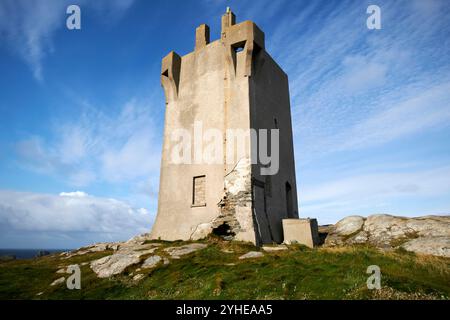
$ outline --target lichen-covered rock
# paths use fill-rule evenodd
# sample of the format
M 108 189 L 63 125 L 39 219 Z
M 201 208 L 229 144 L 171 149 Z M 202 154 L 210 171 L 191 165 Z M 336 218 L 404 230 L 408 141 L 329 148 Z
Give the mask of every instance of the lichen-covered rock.
M 352 237 L 348 239 L 348 243 L 353 244 L 363 244 L 368 242 L 369 238 L 369 236 L 368 232 L 364 231 L 361 231 Z
M 408 227 L 407 222 L 408 218 L 402 217 L 398 217 L 385 214 L 380 214 L 369 216 L 365 221 L 363 229 L 369 236 L 370 242 L 377 245 L 381 247 L 387 247 L 391 246 L 392 242 L 404 238 L 414 237 L 414 230 Z
M 404 243 L 401 247 L 408 251 L 423 254 L 433 255 L 437 256 L 450 257 L 450 237 L 427 237 L 414 239 Z
M 289 248 L 285 245 L 278 245 L 276 246 L 264 246 L 261 248 L 265 251 L 270 252 L 283 251 L 288 249 Z
M 159 243 L 154 243 L 142 244 L 131 242 L 130 243 L 126 242 L 127 243 L 120 244 L 118 249 L 117 252 L 134 251 L 142 251 L 146 250 L 146 251 L 151 253 L 158 249 L 160 245 Z
M 352 243 L 361 243 L 367 241 L 368 239 L 361 234 L 359 235 L 356 234 L 361 231 L 363 227 L 365 219 L 360 216 L 349 216 L 337 222 L 331 229 L 326 239 L 326 244 L 331 246 L 334 245 L 344 245 L 344 240 L 348 239 L 352 235 L 356 235 L 355 239 L 353 239 Z
M 86 246 L 70 252 L 64 252 L 60 254 L 65 257 L 64 258 L 64 259 L 68 259 L 75 256 L 84 255 L 89 253 L 93 253 L 98 252 L 109 250 L 117 250 L 119 243 L 98 243 L 92 245 Z
M 450 237 L 450 216 L 426 216 L 407 220 L 407 227 L 417 232 L 418 236 L 423 237 Z
M 148 243 L 146 244 L 144 239 L 146 236 L 146 234 L 135 237 L 125 242 L 99 243 L 88 246 L 82 247 L 78 249 L 71 252 L 66 252 L 62 253 L 63 259 L 67 259 L 71 258 L 75 256 L 84 255 L 90 253 L 105 251 L 109 250 L 118 253 L 124 254 L 136 251 L 140 253 L 140 255 L 153 253 L 162 244 L 156 243 Z
M 120 243 L 114 243 L 118 246 L 116 251 L 111 255 L 92 261 L 90 265 L 91 269 L 101 278 L 105 278 L 122 273 L 124 270 L 130 266 L 140 263 L 142 257 L 152 254 L 162 245 L 159 243 L 145 243 L 142 240 L 143 235 L 133 238 L 126 242 Z
M 257 251 L 251 251 L 239 257 L 240 260 L 246 259 L 255 258 L 263 257 L 265 255 L 261 252 Z
M 105 278 L 122 273 L 126 268 L 132 265 L 136 264 L 140 262 L 140 258 L 138 254 L 131 252 L 129 253 L 118 253 L 108 256 L 99 259 L 92 262 L 90 266 L 92 270 L 96 273 L 99 278 Z
M 353 216 L 347 217 L 341 220 L 332 227 L 325 240 L 325 246 L 361 244 L 369 244 L 380 248 L 391 249 L 401 247 L 409 251 L 424 254 L 428 254 L 440 256 L 450 256 L 449 250 L 450 232 L 450 216 L 429 216 L 413 218 L 401 217 L 384 214 L 377 214 L 365 218 L 357 216 Z
M 160 256 L 156 255 L 152 256 L 151 256 L 144 261 L 141 267 L 141 268 L 145 269 L 146 268 L 154 268 L 162 259 Z
M 127 241 L 126 243 L 137 243 L 142 244 L 147 240 L 151 240 L 151 238 L 150 233 L 146 233 L 138 235 L 137 235 Z
M 207 244 L 195 243 L 191 243 L 193 244 L 189 244 L 177 247 L 171 247 L 164 249 L 168 254 L 174 258 L 179 258 L 180 256 L 188 254 L 207 247 Z
M 335 228 L 336 233 L 343 235 L 350 235 L 361 230 L 364 224 L 364 218 L 360 216 L 349 216 L 345 218 L 336 223 Z

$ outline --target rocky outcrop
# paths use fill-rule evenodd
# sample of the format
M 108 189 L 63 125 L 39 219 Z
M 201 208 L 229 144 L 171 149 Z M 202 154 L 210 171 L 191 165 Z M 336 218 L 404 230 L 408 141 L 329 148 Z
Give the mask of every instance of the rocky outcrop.
M 130 251 L 137 250 L 141 250 L 155 247 L 160 245 L 153 243 L 145 244 L 146 241 L 150 240 L 150 233 L 143 233 L 145 234 L 138 235 L 124 242 L 98 243 L 83 247 L 73 251 L 60 253 L 63 257 L 67 259 L 71 258 L 75 256 L 83 255 L 91 253 L 100 252 L 109 250 L 115 252 L 127 250 Z
M 364 222 L 364 218 L 360 216 L 350 216 L 338 222 L 335 226 L 335 232 L 338 234 L 346 236 L 350 235 L 362 229 Z
M 325 246 L 353 245 L 354 244 L 369 244 L 381 248 L 387 249 L 402 248 L 408 251 L 439 256 L 450 257 L 450 216 L 428 216 L 413 218 L 400 217 L 384 214 L 372 215 L 366 218 L 359 216 L 350 216 L 341 220 L 331 228 L 325 240 Z
M 74 257 L 74 256 L 85 255 L 85 254 L 99 252 L 107 250 L 117 250 L 118 248 L 118 243 L 98 243 L 91 245 L 79 248 L 79 249 L 72 251 L 66 252 L 62 252 L 60 255 L 67 259 Z
M 91 269 L 96 273 L 99 278 L 106 278 L 123 273 L 130 267 L 135 266 L 140 266 L 138 270 L 155 268 L 158 264 L 169 265 L 169 258 L 174 259 L 179 259 L 183 256 L 207 247 L 207 244 L 197 243 L 192 243 L 180 246 L 175 246 L 167 248 L 163 250 L 160 243 L 146 243 L 147 235 L 145 234 L 133 238 L 127 241 L 113 244 L 118 248 L 112 254 L 93 261 L 90 264 Z M 77 250 L 84 253 L 88 252 L 97 251 L 99 247 L 106 249 L 102 251 L 110 250 L 110 246 L 104 244 L 101 244 Z M 64 273 L 66 269 L 61 267 L 56 273 Z M 158 248 L 163 255 L 154 253 Z M 69 256 L 77 255 L 77 252 L 69 254 Z
M 156 243 L 144 244 L 141 245 L 133 243 L 126 243 L 122 246 L 120 246 L 119 250 L 113 254 L 93 261 L 90 265 L 92 270 L 96 273 L 98 277 L 103 278 L 111 277 L 111 276 L 119 274 L 125 271 L 125 269 L 133 265 L 137 264 L 141 262 L 141 257 L 154 253 L 155 249 L 156 251 L 160 245 Z
M 434 255 L 446 257 L 450 257 L 450 237 L 427 237 L 421 238 L 414 239 L 402 245 L 402 247 L 408 251 L 417 252 L 415 253 Z
M 146 233 L 138 235 L 137 235 L 126 242 L 126 244 L 142 244 L 146 241 L 151 239 L 150 233 Z
M 194 252 L 198 250 L 206 248 L 207 246 L 206 244 L 196 243 L 191 243 L 193 244 L 189 244 L 177 247 L 170 247 L 163 250 L 168 253 L 171 257 L 176 259 L 180 257 L 181 256 Z
M 103 278 L 111 277 L 111 276 L 122 273 L 126 268 L 132 265 L 136 264 L 140 262 L 139 256 L 133 253 L 123 254 L 118 253 L 116 254 L 110 255 L 94 261 L 91 264 L 91 269 L 96 273 L 98 277 Z
M 154 268 L 162 259 L 160 256 L 156 255 L 152 256 L 151 256 L 144 261 L 141 267 L 143 269 L 150 268 Z

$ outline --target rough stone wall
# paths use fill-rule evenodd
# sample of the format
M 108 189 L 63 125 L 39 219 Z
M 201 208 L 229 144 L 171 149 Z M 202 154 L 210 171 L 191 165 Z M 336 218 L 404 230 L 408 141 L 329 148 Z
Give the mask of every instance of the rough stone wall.
M 220 214 L 210 222 L 200 224 L 195 229 L 190 238 L 194 240 L 206 237 L 208 234 L 213 233 L 223 236 L 227 239 L 232 239 L 255 242 L 255 237 L 252 210 L 251 173 L 251 164 L 249 158 L 242 158 L 236 165 L 224 178 L 224 192 L 222 197 L 218 204 L 220 210 Z

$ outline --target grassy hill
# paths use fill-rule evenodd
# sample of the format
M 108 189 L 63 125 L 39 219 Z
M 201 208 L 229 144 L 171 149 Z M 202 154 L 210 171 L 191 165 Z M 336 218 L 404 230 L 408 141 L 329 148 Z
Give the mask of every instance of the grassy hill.
M 145 277 L 137 282 L 133 280 L 137 266 L 128 267 L 123 274 L 101 280 L 91 269 L 87 262 L 112 254 L 112 250 L 84 254 L 67 259 L 57 254 L 29 260 L 20 260 L 0 262 L 0 299 L 448 299 L 450 295 L 450 259 L 427 256 L 418 256 L 402 251 L 384 252 L 368 247 L 323 248 L 311 249 L 296 245 L 289 246 L 288 250 L 273 252 L 265 252 L 263 257 L 242 260 L 238 257 L 250 251 L 261 250 L 249 244 L 223 241 L 218 239 L 211 239 L 201 242 L 208 243 L 208 247 L 177 259 L 172 259 L 168 265 L 161 264 L 155 268 L 145 272 Z M 82 264 L 81 269 L 81 290 L 68 290 L 65 284 L 50 286 L 53 281 L 65 275 L 55 273 L 59 268 L 72 264 Z M 367 277 L 366 270 L 369 265 L 379 265 L 382 275 L 382 290 L 368 290 L 366 284 Z M 184 244 L 185 242 L 161 242 L 161 246 L 157 253 L 163 255 L 163 248 Z

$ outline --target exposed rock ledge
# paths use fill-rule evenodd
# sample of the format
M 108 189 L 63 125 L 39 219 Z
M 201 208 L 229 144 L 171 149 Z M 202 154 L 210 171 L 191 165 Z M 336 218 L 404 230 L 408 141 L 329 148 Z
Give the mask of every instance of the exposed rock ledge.
M 180 259 L 180 257 L 202 249 L 206 248 L 208 244 L 193 243 L 166 248 L 162 251 L 167 254 L 162 258 L 161 256 L 154 254 L 159 248 L 161 244 L 155 243 L 150 243 L 146 244 L 143 242 L 131 240 L 123 244 L 115 251 L 110 255 L 104 257 L 93 261 L 90 264 L 91 269 L 101 278 L 107 278 L 124 272 L 129 267 L 135 265 L 140 265 L 142 269 L 154 268 L 161 262 L 165 264 L 169 264 L 169 259 Z M 81 254 L 86 254 L 83 250 Z M 141 278 L 139 277 L 134 280 L 138 280 Z
M 325 246 L 335 246 L 359 244 L 368 244 L 385 249 L 390 249 L 401 248 L 416 253 L 433 255 L 437 256 L 450 257 L 450 216 L 428 216 L 413 218 L 400 217 L 384 214 L 372 215 L 366 218 L 359 216 L 350 216 L 341 220 L 331 227 L 325 240 Z
M 156 267 L 160 263 L 166 265 L 170 262 L 170 259 L 176 259 L 207 247 L 207 244 L 195 243 L 188 243 L 181 246 L 174 244 L 174 246 L 162 249 L 160 243 L 151 243 L 151 236 L 147 232 L 146 234 L 138 235 L 125 242 L 103 243 L 99 243 L 80 248 L 70 252 L 64 252 L 59 254 L 65 259 L 96 252 L 109 251 L 111 254 L 101 258 L 90 262 L 91 269 L 96 273 L 99 278 L 107 278 L 124 272 L 128 267 L 138 265 L 142 269 L 147 269 Z M 66 267 L 56 270 L 56 273 L 67 273 Z M 139 276 L 133 279 L 137 281 L 143 277 Z M 160 255 L 155 254 L 159 249 Z

